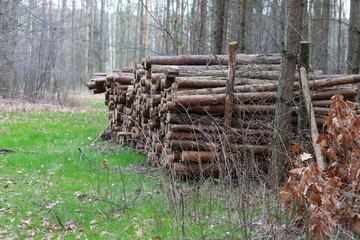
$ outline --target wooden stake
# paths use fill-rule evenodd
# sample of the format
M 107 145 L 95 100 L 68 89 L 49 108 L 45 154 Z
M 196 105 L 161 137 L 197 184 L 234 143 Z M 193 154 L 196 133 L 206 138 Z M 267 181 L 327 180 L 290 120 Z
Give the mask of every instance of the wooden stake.
M 305 133 L 306 133 L 308 129 L 308 125 L 307 112 L 306 108 L 302 91 L 301 78 L 300 80 L 299 88 L 300 92 L 299 106 L 298 117 L 298 134 L 300 142 L 300 144 L 304 146 L 304 145 L 308 142 L 304 134 Z M 300 44 L 300 66 L 306 68 L 307 72 L 309 68 L 310 52 L 310 42 L 305 41 L 301 41 Z
M 300 69 L 300 73 L 302 86 L 303 95 L 307 112 L 310 119 L 310 127 L 312 143 L 314 150 L 317 163 L 322 167 L 325 167 L 325 165 L 323 157 L 321 153 L 320 147 L 316 142 L 319 135 L 316 122 L 315 115 L 311 99 L 310 92 L 309 84 L 308 75 L 307 71 L 305 67 L 301 67 Z
M 229 45 L 229 59 L 228 78 L 226 84 L 226 91 L 225 112 L 225 128 L 227 129 L 231 129 L 232 110 L 233 106 L 234 94 L 235 76 L 236 72 L 236 55 L 237 49 L 238 47 L 237 42 L 230 42 Z

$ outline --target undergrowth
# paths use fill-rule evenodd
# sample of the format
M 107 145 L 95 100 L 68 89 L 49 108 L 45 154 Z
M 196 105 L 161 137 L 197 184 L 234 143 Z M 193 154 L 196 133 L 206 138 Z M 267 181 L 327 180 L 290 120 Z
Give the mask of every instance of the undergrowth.
M 106 110 L 101 110 L 98 103 L 92 105 L 98 109 L 90 112 L 70 111 L 49 111 L 29 112 L 25 111 L 0 114 L 0 148 L 10 149 L 15 151 L 0 153 L 0 238 L 7 239 L 45 238 L 88 239 L 181 239 L 265 239 L 282 237 L 288 239 L 305 235 L 294 227 L 294 214 L 285 212 L 276 194 L 267 189 L 266 184 L 260 180 L 252 181 L 245 177 L 233 182 L 223 183 L 209 179 L 185 182 L 170 176 L 165 169 L 155 169 L 148 166 L 145 157 L 116 144 L 97 140 L 98 135 L 107 127 Z

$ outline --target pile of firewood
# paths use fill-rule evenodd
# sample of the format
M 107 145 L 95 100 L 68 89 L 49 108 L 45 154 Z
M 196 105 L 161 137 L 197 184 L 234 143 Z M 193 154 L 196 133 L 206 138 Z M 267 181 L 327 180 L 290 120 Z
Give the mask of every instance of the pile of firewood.
M 147 154 L 151 162 L 165 166 L 170 166 L 176 174 L 182 174 L 229 171 L 251 165 L 256 168 L 267 169 L 266 160 L 271 152 L 272 124 L 274 118 L 276 97 L 277 81 L 280 75 L 280 55 L 275 54 L 259 55 L 241 55 L 236 56 L 236 70 L 234 86 L 231 121 L 225 125 L 226 82 L 228 77 L 228 56 L 195 55 L 187 56 L 161 56 L 144 58 L 141 65 L 134 64 L 132 68 L 115 71 L 111 74 L 95 74 L 88 84 L 89 89 L 93 89 L 95 93 L 106 92 L 106 104 L 112 112 L 110 116 L 111 129 L 116 135 L 119 143 L 136 149 Z M 346 76 L 326 76 L 317 71 L 313 71 L 310 76 L 311 95 L 318 128 L 322 128 L 324 115 L 328 114 L 331 96 L 342 93 L 346 100 L 355 101 L 356 90 L 350 85 L 360 81 L 360 75 Z M 295 82 L 295 98 L 293 106 L 293 132 L 297 131 L 300 94 L 299 83 Z

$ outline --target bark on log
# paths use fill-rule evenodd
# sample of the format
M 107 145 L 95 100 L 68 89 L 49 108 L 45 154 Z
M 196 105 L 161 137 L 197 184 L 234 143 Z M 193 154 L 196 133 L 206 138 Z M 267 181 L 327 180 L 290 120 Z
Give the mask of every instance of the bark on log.
M 169 130 L 171 131 L 184 132 L 197 132 L 204 133 L 211 132 L 216 133 L 225 134 L 226 130 L 223 126 L 219 126 L 211 125 L 210 126 L 194 125 L 188 124 L 190 125 L 174 124 L 170 124 L 169 126 Z M 232 128 L 228 131 L 232 134 L 240 134 L 258 136 L 269 136 L 273 133 L 271 131 L 255 129 L 244 128 L 246 129 L 238 128 Z
M 152 65 L 209 65 L 228 65 L 228 56 L 226 55 L 183 55 L 181 56 L 160 56 L 148 57 L 142 60 L 142 63 L 145 69 L 150 69 Z M 262 54 L 264 55 L 257 54 L 249 55 L 241 54 L 237 54 L 237 65 L 254 64 L 280 64 L 281 58 L 279 54 Z
M 321 88 L 330 87 L 349 84 L 354 84 L 360 81 L 360 75 L 350 75 L 352 76 L 341 77 L 332 79 L 328 79 L 312 80 L 309 84 L 310 89 L 315 90 L 313 89 Z M 235 92 L 269 92 L 277 90 L 278 83 L 271 83 L 269 84 L 254 84 L 238 86 L 235 86 L 234 89 Z M 216 88 L 196 89 L 192 90 L 180 91 L 172 93 L 173 96 L 184 95 L 199 95 L 214 94 L 218 94 L 225 93 L 225 87 L 220 87 Z M 294 88 L 299 90 L 299 83 L 295 81 Z
M 108 82 L 117 82 L 125 84 L 131 84 L 135 79 L 135 75 L 131 73 L 127 74 L 123 73 L 114 73 L 112 74 L 108 74 L 106 77 L 106 78 Z
M 184 96 L 180 96 L 173 98 L 173 100 L 176 104 L 177 105 L 185 106 L 208 105 L 213 105 L 217 104 L 224 103 L 226 99 L 226 95 L 224 94 L 213 94 L 209 95 L 198 95 Z M 233 94 L 235 99 L 233 100 L 244 102 L 256 102 L 260 101 L 273 103 L 276 99 L 276 92 L 263 92 L 261 93 L 237 93 Z
M 219 158 L 219 153 L 208 151 L 184 151 L 182 152 L 181 153 L 181 161 L 184 162 L 213 162 L 218 160 Z
M 209 77 L 222 79 L 227 77 L 227 72 L 226 70 L 222 70 L 200 71 L 171 71 L 168 69 L 165 73 L 167 77 Z M 237 72 L 233 75 L 237 78 L 261 79 L 273 80 L 277 80 L 279 78 L 280 72 L 278 71 L 257 71 L 245 70 L 241 71 L 237 70 Z
M 177 162 L 172 164 L 172 168 L 175 174 L 178 175 L 184 175 L 203 174 L 205 173 L 210 174 L 214 174 L 219 172 L 219 165 L 217 164 L 206 163 L 200 164 L 197 163 L 193 164 L 186 164 Z
M 165 72 L 168 68 L 175 69 L 181 72 L 182 71 L 193 71 L 197 72 L 200 71 L 207 72 L 205 71 L 220 70 L 227 71 L 228 67 L 227 65 L 152 65 L 151 68 L 151 72 L 154 73 L 165 73 Z M 240 71 L 250 70 L 257 71 L 271 71 L 280 70 L 280 64 L 252 64 L 250 65 L 238 65 L 237 64 L 236 69 Z
M 211 142 L 204 141 L 198 140 L 200 141 L 180 140 L 170 140 L 169 145 L 170 149 L 174 151 L 195 150 L 203 151 L 205 150 L 209 151 L 213 151 L 220 150 L 222 145 Z M 256 154 L 269 154 L 270 152 L 270 146 L 253 145 L 247 144 L 231 144 L 230 146 L 230 150 L 234 152 L 243 151 L 241 150 L 251 151 Z

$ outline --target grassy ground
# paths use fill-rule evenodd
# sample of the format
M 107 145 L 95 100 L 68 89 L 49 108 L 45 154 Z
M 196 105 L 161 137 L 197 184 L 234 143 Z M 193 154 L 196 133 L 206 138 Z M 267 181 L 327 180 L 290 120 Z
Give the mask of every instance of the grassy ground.
M 0 113 L 0 148 L 16 150 L 12 153 L 0 154 L 0 238 L 24 239 L 28 238 L 41 239 L 47 238 L 84 239 L 155 239 L 265 239 L 275 237 L 280 227 L 289 223 L 288 216 L 284 215 L 276 200 L 266 194 L 266 188 L 257 182 L 253 188 L 248 184 L 244 185 L 218 184 L 211 182 L 183 182 L 158 171 L 146 171 L 154 169 L 148 167 L 145 157 L 120 146 L 99 141 L 92 143 L 107 126 L 106 109 L 100 103 L 91 105 L 91 110 L 82 112 L 77 109 L 50 111 L 42 109 L 41 111 L 17 111 Z M 138 172 L 145 169 L 145 173 Z

